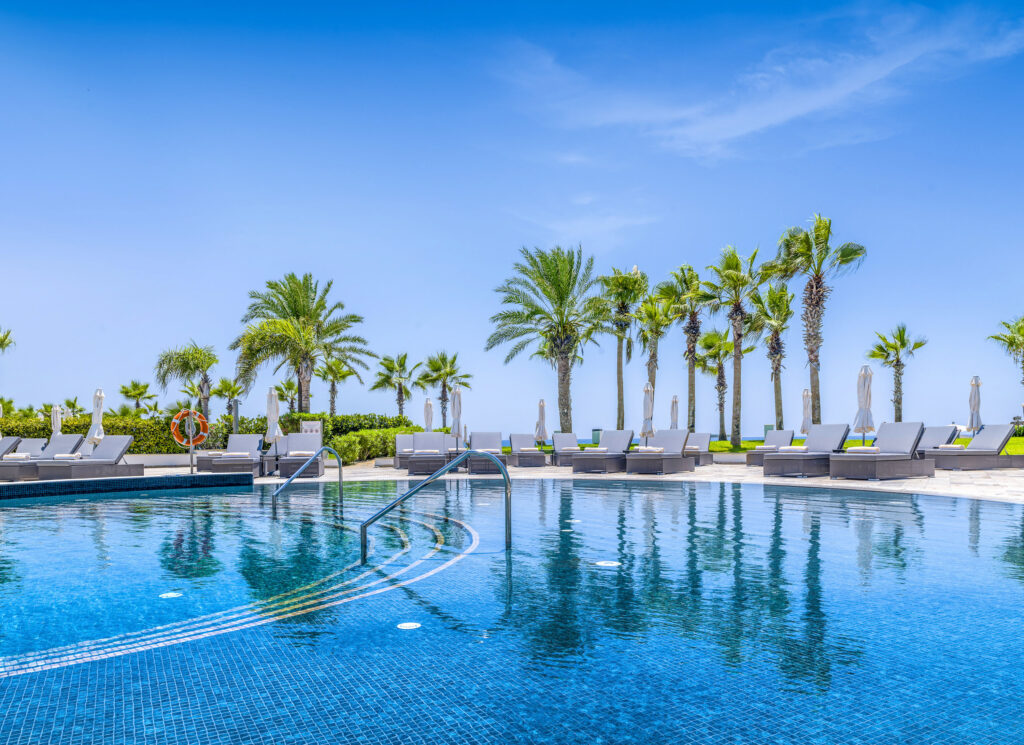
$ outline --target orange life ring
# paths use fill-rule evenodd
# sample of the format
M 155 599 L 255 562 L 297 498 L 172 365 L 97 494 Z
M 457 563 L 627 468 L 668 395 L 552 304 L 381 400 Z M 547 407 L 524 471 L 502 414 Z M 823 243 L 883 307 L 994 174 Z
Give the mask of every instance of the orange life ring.
M 179 445 L 186 448 L 198 445 L 205 441 L 209 433 L 209 427 L 206 418 L 199 412 L 192 410 L 182 410 L 173 417 L 171 425 L 171 432 L 174 439 Z M 193 433 L 191 439 L 180 430 L 180 423 L 190 416 L 198 427 L 198 431 Z

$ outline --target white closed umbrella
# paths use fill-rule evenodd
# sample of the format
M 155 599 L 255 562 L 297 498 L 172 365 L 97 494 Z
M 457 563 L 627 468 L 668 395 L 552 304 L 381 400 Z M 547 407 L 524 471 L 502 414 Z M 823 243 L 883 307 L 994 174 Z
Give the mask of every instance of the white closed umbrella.
M 461 387 L 457 387 L 452 391 L 451 402 L 450 400 L 452 417 L 451 432 L 455 436 L 457 448 L 460 435 L 460 431 L 462 427 L 462 396 Z
M 679 428 L 678 423 L 679 408 L 678 395 L 673 395 L 670 410 L 670 429 L 675 430 Z
M 433 405 L 431 399 L 428 397 L 425 402 L 424 407 L 424 429 L 428 432 L 432 431 L 433 415 Z
M 654 390 L 649 381 L 644 387 L 643 412 L 643 419 L 639 436 L 646 438 L 650 437 L 654 435 L 653 419 L 654 401 Z
M 267 429 L 264 440 L 268 446 L 273 444 L 284 438 L 284 434 L 279 422 L 280 414 L 280 404 L 278 392 L 272 385 L 269 389 L 267 397 Z
M 61 434 L 63 411 L 59 404 L 52 404 L 51 411 L 50 417 L 52 434 L 54 436 Z
M 544 400 L 540 398 L 538 405 L 538 419 L 535 428 L 535 441 L 544 443 L 548 438 L 548 433 L 546 429 L 546 405 Z
M 800 430 L 801 434 L 808 434 L 812 425 L 812 399 L 810 389 L 804 389 L 802 393 L 802 420 Z
M 103 427 L 103 411 L 105 395 L 101 389 L 97 389 L 94 394 L 93 401 L 93 407 L 91 425 L 85 439 L 86 443 L 96 446 L 101 442 L 105 435 Z
M 971 388 L 969 398 L 969 404 L 970 410 L 968 423 L 966 429 L 967 431 L 976 432 L 982 428 L 982 420 L 980 414 L 981 399 L 980 395 L 981 379 L 977 376 L 973 376 L 970 382 Z
M 863 365 L 858 374 L 857 387 L 858 410 L 854 421 L 853 432 L 862 434 L 862 445 L 866 440 L 865 434 L 875 430 L 871 408 L 871 385 L 873 373 L 869 365 Z
M 2 419 L 4 414 L 4 411 L 2 402 L 0 402 L 0 419 Z M 1 433 L 0 433 L 1 436 L 3 434 Z

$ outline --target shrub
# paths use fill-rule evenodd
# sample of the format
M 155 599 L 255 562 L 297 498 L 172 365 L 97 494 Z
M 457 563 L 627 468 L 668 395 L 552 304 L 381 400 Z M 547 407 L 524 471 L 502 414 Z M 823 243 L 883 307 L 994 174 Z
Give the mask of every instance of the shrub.
M 353 414 L 337 415 L 333 417 L 326 413 L 288 413 L 281 416 L 282 427 L 286 433 L 299 432 L 299 421 L 320 421 L 325 442 L 330 441 L 333 437 L 356 431 L 407 427 L 412 426 L 412 422 L 405 416 L 397 416 L 393 417 L 377 414 Z
M 391 456 L 395 456 L 395 436 L 399 434 L 406 434 L 424 431 L 422 427 L 414 426 L 406 426 L 383 429 L 366 429 L 350 432 L 337 436 L 330 440 L 330 446 L 336 450 L 345 464 L 349 464 L 374 458 Z
M 152 454 L 182 453 L 187 451 L 175 442 L 170 432 L 170 417 L 145 419 L 129 416 L 104 416 L 103 421 L 105 435 L 131 435 L 134 440 L 129 450 L 131 454 L 154 453 Z M 0 421 L 0 431 L 9 436 L 49 438 L 51 434 L 50 421 L 33 418 L 6 418 Z M 91 425 L 91 415 L 65 418 L 62 424 L 62 433 L 86 435 Z

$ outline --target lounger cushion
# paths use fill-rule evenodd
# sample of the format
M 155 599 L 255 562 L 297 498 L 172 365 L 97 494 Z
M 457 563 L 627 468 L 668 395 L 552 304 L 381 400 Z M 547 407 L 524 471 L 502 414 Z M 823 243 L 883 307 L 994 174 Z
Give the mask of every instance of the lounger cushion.
M 942 444 L 938 446 L 938 449 L 949 450 L 964 450 L 965 446 L 962 444 Z
M 500 449 L 492 448 L 477 448 L 478 451 L 493 454 L 497 454 L 501 452 Z
M 30 453 L 11 453 L 3 456 L 3 461 L 17 461 L 28 460 L 32 457 Z
M 599 453 L 607 453 L 609 448 L 599 447 L 595 447 L 593 448 L 589 448 L 584 452 Z
M 251 457 L 250 453 L 246 451 L 238 451 L 236 452 L 227 452 L 223 453 L 221 457 L 230 458 L 242 458 Z M 312 453 L 309 454 L 312 455 Z
M 55 454 L 53 457 L 54 460 L 77 460 L 82 458 L 82 453 L 75 453 L 65 454 Z
M 759 445 L 754 447 L 756 451 L 770 451 L 774 452 L 778 449 L 777 446 L 771 445 Z M 788 447 L 787 445 L 783 447 Z
M 638 452 L 647 453 L 662 453 L 666 451 L 663 447 L 643 446 L 638 447 Z
M 784 453 L 804 453 L 809 451 L 806 445 L 794 446 L 784 446 L 779 448 L 777 452 Z
M 414 454 L 438 454 L 441 452 L 436 449 L 426 449 L 424 450 L 418 450 L 414 451 Z M 312 455 L 312 453 L 309 454 Z
M 581 448 L 577 447 L 570 447 L 562 448 L 558 451 L 560 452 L 579 452 Z
M 288 454 L 289 457 L 312 457 L 315 453 L 315 451 L 297 450 L 295 451 L 289 451 Z M 248 453 L 244 453 L 241 455 L 248 455 Z
M 697 452 L 701 451 L 699 446 L 694 446 L 689 445 L 685 446 L 685 451 L 692 451 Z
M 524 448 L 520 448 L 520 452 L 538 452 L 540 448 L 534 447 L 522 447 Z
M 847 452 L 854 453 L 879 453 L 881 448 L 874 446 L 853 446 L 849 448 L 848 447 Z

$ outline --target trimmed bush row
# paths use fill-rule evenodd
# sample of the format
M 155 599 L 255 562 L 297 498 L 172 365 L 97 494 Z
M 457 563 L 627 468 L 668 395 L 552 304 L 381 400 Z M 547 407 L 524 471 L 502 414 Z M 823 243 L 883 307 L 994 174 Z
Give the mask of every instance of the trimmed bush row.
M 322 425 L 322 430 L 325 443 L 331 441 L 334 437 L 357 431 L 390 429 L 413 426 L 411 420 L 404 416 L 388 416 L 376 414 L 350 414 L 331 416 L 325 413 L 285 413 L 281 417 L 282 428 L 287 432 L 295 432 L 299 430 L 299 421 L 320 421 Z
M 330 446 L 334 448 L 342 458 L 344 464 L 349 464 L 374 458 L 395 456 L 395 436 L 399 434 L 407 434 L 424 431 L 422 427 L 416 426 L 406 426 L 383 429 L 365 429 L 347 433 L 333 438 L 330 442 Z

